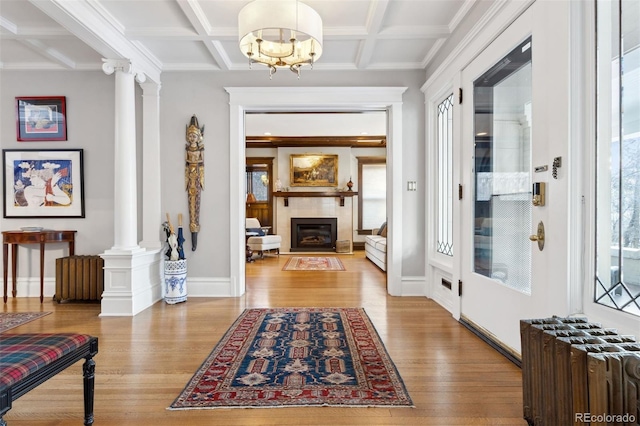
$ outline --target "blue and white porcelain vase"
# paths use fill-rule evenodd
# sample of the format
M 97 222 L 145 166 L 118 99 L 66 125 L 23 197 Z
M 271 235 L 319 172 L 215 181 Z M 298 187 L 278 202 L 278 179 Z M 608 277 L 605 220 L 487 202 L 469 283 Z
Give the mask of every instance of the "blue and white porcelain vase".
M 165 260 L 164 269 L 165 302 L 168 304 L 174 304 L 187 301 L 187 259 L 180 259 L 178 260 Z

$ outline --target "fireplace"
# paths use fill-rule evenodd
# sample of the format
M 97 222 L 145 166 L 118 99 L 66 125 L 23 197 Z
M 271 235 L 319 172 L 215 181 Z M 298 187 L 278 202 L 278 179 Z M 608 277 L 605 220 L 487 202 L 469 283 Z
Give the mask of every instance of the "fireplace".
M 291 252 L 316 251 L 334 251 L 337 237 L 337 218 L 291 218 Z

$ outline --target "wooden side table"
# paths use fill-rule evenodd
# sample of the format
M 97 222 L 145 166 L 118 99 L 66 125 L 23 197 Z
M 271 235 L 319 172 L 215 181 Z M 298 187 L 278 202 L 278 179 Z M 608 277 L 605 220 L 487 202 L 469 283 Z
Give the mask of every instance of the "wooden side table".
M 8 256 L 9 246 L 11 246 L 12 262 L 12 297 L 16 298 L 17 290 L 16 282 L 17 270 L 17 256 L 19 244 L 40 244 L 40 302 L 43 303 L 44 265 L 44 251 L 46 243 L 53 243 L 68 242 L 69 246 L 69 256 L 73 256 L 75 249 L 75 230 L 56 230 L 26 231 L 17 230 L 15 231 L 2 231 L 3 238 L 4 290 L 4 303 L 7 303 L 8 294 Z

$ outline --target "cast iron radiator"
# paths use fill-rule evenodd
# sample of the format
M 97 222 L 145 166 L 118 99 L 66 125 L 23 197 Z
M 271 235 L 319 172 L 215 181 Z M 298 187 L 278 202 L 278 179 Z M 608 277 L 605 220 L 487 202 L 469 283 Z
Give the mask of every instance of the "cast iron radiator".
M 567 318 L 554 317 L 542 319 L 520 320 L 523 388 L 523 412 L 525 420 L 531 425 L 541 426 L 599 424 L 605 425 L 609 424 L 640 425 L 640 345 L 633 336 L 619 335 L 615 329 L 604 328 L 598 323 L 591 323 L 585 318 Z M 620 419 L 627 413 L 626 420 L 620 423 L 610 421 Z M 593 420 L 603 419 L 602 423 Z
M 74 300 L 79 301 L 99 301 L 103 292 L 104 286 L 104 261 L 99 255 L 77 255 L 56 259 L 56 291 L 53 299 L 58 302 Z
M 621 424 L 640 425 L 640 348 L 633 353 L 603 353 L 589 354 L 588 360 L 589 400 L 590 410 L 594 412 L 602 412 L 610 414 L 612 422 L 599 424 Z

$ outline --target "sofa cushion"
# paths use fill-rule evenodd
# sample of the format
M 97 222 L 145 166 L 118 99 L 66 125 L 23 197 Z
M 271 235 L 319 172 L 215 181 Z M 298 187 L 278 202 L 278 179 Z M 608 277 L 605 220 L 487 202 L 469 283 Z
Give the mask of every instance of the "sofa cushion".
M 382 233 L 386 228 L 386 222 L 384 222 L 378 230 L 377 235 L 382 235 Z
M 384 252 L 386 253 L 387 239 L 384 237 L 377 235 L 369 235 L 365 237 L 365 244 L 367 244 L 379 251 Z

